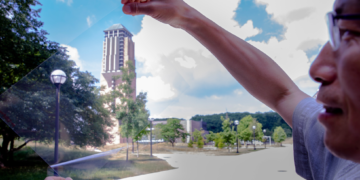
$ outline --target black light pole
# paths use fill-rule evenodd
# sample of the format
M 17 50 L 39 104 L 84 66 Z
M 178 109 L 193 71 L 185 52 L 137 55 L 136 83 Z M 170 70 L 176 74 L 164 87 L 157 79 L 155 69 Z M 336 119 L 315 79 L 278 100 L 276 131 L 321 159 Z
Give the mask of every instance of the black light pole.
M 266 150 L 266 145 L 267 137 L 264 143 L 265 147 Z M 266 130 L 265 128 L 263 131 L 265 136 Z
M 150 123 L 150 156 L 153 157 L 152 152 L 152 119 L 149 119 Z
M 238 119 L 237 121 L 236 119 L 234 122 L 236 126 L 235 125 L 236 129 L 235 127 L 236 131 L 236 140 L 237 148 L 237 152 L 235 153 L 239 153 L 239 147 L 238 142 L 239 144 L 238 137 L 237 127 L 239 123 Z
M 61 84 L 64 84 L 66 80 L 66 75 L 63 71 L 59 70 L 56 70 L 52 72 L 50 78 L 51 82 L 56 86 L 56 99 L 55 126 L 55 132 L 54 139 L 55 143 L 54 152 L 54 164 L 57 164 L 58 162 L 58 148 L 59 130 L 59 110 L 60 94 L 60 90 Z M 57 176 L 58 176 L 57 172 L 57 168 L 54 168 L 54 175 Z
M 253 126 L 253 140 L 254 146 L 254 150 L 256 150 L 255 143 L 255 132 L 256 126 Z
M 152 153 L 152 120 L 150 123 L 150 156 L 152 157 L 153 156 Z
M 55 83 L 56 89 L 56 113 L 55 117 L 56 115 L 55 124 L 55 138 L 54 136 L 55 142 L 54 158 L 54 162 L 55 164 L 58 163 L 58 147 L 59 131 L 59 99 L 60 99 L 59 97 L 60 93 L 59 93 L 61 85 L 58 82 L 56 85 Z

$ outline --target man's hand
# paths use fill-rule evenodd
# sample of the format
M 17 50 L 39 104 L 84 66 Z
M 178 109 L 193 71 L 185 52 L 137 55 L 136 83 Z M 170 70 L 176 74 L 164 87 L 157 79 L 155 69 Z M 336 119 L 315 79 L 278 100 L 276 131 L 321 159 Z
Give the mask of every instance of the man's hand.
M 50 177 L 46 177 L 45 180 L 72 180 L 72 178 L 68 177 L 67 178 L 52 176 L 48 176 Z
M 124 4 L 123 9 L 123 13 L 130 15 L 148 15 L 159 21 L 177 28 L 183 28 L 187 23 L 187 19 L 195 14 L 196 10 L 191 7 L 182 0 L 121 0 L 121 3 Z

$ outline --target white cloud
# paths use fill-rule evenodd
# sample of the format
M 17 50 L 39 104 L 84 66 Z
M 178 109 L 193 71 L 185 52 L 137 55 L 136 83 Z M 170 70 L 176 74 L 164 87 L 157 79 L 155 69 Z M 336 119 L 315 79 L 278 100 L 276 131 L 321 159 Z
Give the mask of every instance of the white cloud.
M 197 114 L 211 114 L 222 113 L 226 111 L 231 112 L 250 112 L 252 113 L 260 111 L 265 112 L 271 109 L 265 106 L 260 102 L 255 99 L 248 93 L 244 91 L 244 95 L 235 97 L 232 94 L 219 97 L 215 96 L 200 98 L 183 94 L 179 94 L 177 98 L 175 103 L 173 102 L 169 103 L 164 106 L 158 103 L 154 102 L 149 102 L 147 106 L 156 106 L 152 110 L 150 107 L 150 113 L 151 117 L 165 118 L 172 117 L 176 117 L 188 119 Z
M 91 27 L 95 20 L 95 16 L 93 14 L 92 16 L 88 16 L 86 19 L 88 26 Z
M 188 69 L 194 68 L 196 67 L 196 63 L 194 59 L 190 57 L 184 56 L 185 57 L 181 57 L 175 58 L 175 61 L 179 62 L 181 66 L 185 67 L 186 68 L 190 68 Z
M 303 76 L 298 78 L 294 80 L 295 84 L 304 92 L 310 96 L 313 96 L 316 92 L 318 89 L 320 84 L 315 82 L 315 81 L 311 79 L 309 75 L 305 75 Z
M 234 93 L 237 95 L 242 95 L 243 93 L 244 92 L 239 89 L 235 89 L 237 90 L 234 90 Z
M 72 47 L 68 45 L 61 44 L 60 46 L 62 47 L 66 47 L 68 52 L 65 54 L 69 55 L 69 59 L 74 61 L 75 62 L 77 67 L 80 68 L 81 71 L 83 69 L 81 59 L 80 61 L 80 56 L 78 51 L 77 48 L 73 47 Z
M 165 82 L 159 77 L 150 77 L 142 76 L 142 77 L 136 79 L 137 85 L 137 91 L 140 92 L 147 92 L 147 94 L 149 101 L 156 101 L 154 102 L 163 101 L 173 97 L 175 94 L 174 90 L 173 89 L 170 84 L 163 83 Z
M 211 98 L 209 99 L 218 100 L 222 99 L 222 97 L 216 95 L 213 95 L 209 97 Z
M 69 6 L 71 6 L 71 5 L 73 2 L 73 0 L 57 0 L 55 1 L 65 3 Z
M 193 91 L 204 90 L 219 87 L 228 88 L 237 83 L 234 79 L 212 54 L 191 36 L 182 30 L 161 23 L 145 15 L 142 21 L 142 30 L 132 38 L 136 44 L 136 59 L 144 64 L 141 72 L 150 76 L 138 78 L 138 87 L 149 93 L 149 108 L 153 116 L 172 117 L 186 117 L 198 114 L 211 114 L 225 111 L 225 106 L 233 111 L 248 111 L 253 112 L 270 110 L 247 92 L 239 89 L 228 95 L 221 95 L 216 94 L 205 96 L 191 95 Z M 267 12 L 272 19 L 284 26 L 285 30 L 281 40 L 274 37 L 262 42 L 254 41 L 248 42 L 272 58 L 293 80 L 299 80 L 296 84 L 310 95 L 315 87 L 310 81 L 300 78 L 308 75 L 310 64 L 316 56 L 308 58 L 305 52 L 316 48 L 328 40 L 327 30 L 324 18 L 327 11 L 330 11 L 333 1 L 322 0 L 314 1 L 309 0 L 299 1 L 277 0 L 254 0 L 259 4 L 265 4 Z M 190 5 L 231 33 L 243 39 L 262 33 L 261 29 L 255 28 L 251 19 L 241 26 L 233 19 L 240 0 L 228 0 L 224 3 L 219 4 L 218 0 L 184 0 Z M 170 102 L 173 103 L 160 110 L 156 102 Z M 246 99 L 246 103 L 242 103 L 236 98 Z

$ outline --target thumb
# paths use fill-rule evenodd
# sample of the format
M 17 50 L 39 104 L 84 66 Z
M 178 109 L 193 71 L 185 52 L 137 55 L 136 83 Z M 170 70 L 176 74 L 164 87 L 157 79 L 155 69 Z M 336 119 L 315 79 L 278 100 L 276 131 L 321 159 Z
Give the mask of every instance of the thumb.
M 142 14 L 147 15 L 151 15 L 154 11 L 153 2 L 139 3 L 141 2 L 132 2 L 134 3 L 130 3 L 124 4 L 123 8 L 123 12 L 126 14 L 131 15 L 138 15 Z

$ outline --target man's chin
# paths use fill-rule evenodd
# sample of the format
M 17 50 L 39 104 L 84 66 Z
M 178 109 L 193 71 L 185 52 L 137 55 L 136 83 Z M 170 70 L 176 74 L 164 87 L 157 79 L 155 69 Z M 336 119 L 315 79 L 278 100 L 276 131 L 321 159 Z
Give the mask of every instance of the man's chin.
M 351 141 L 347 138 L 340 139 L 339 137 L 332 137 L 329 135 L 328 137 L 327 133 L 324 138 L 324 143 L 325 145 L 333 155 L 343 159 L 350 160 L 357 163 L 360 163 L 360 145 L 357 143 L 350 143 Z

